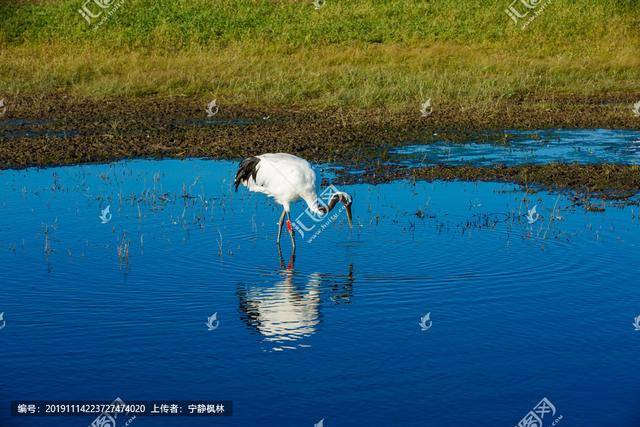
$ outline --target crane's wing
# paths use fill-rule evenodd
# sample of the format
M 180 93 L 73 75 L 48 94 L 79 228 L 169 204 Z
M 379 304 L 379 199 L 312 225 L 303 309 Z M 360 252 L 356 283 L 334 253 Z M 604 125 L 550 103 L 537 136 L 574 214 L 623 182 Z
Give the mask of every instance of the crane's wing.
M 250 157 L 243 160 L 240 165 L 236 174 L 235 179 L 235 189 L 237 192 L 238 186 L 242 183 L 246 184 L 249 178 L 253 178 L 254 182 L 256 180 L 257 170 L 257 166 L 260 161 L 260 159 L 256 157 Z

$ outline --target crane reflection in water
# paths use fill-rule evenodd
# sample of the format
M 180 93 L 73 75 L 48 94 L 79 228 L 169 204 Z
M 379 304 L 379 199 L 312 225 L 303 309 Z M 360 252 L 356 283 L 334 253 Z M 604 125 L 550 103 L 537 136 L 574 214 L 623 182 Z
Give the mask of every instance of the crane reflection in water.
M 317 330 L 320 320 L 321 295 L 324 289 L 330 292 L 329 298 L 336 304 L 348 304 L 351 300 L 354 280 L 353 265 L 349 265 L 347 275 L 339 277 L 317 273 L 312 273 L 305 277 L 306 283 L 302 286 L 295 283 L 300 276 L 296 275 L 294 268 L 295 256 L 291 257 L 289 262 L 286 266 L 280 252 L 280 268 L 278 272 L 281 279 L 272 286 L 251 286 L 240 284 L 237 291 L 242 320 L 253 329 L 257 330 L 263 337 L 265 341 L 274 344 L 273 350 L 279 351 L 301 347 L 309 347 L 301 342 L 305 338 L 314 334 Z

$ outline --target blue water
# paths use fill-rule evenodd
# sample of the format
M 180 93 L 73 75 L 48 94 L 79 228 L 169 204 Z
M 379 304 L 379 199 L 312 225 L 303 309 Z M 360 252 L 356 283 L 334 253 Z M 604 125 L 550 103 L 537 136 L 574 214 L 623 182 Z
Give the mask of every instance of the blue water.
M 94 417 L 20 418 L 9 416 L 9 401 L 24 399 L 115 400 L 188 399 L 233 400 L 234 416 L 214 419 L 136 418 L 131 426 L 312 426 L 324 418 L 324 426 L 514 426 L 545 396 L 556 408 L 555 418 L 564 426 L 640 426 L 639 368 L 640 334 L 632 324 L 640 312 L 640 223 L 637 207 L 606 203 L 604 212 L 589 212 L 560 194 L 524 194 L 517 186 L 491 183 L 397 182 L 378 186 L 358 185 L 340 188 L 354 196 L 354 230 L 349 232 L 343 212 L 310 243 L 299 237 L 296 260 L 290 260 L 290 243 L 285 235 L 281 259 L 274 243 L 279 209 L 263 196 L 231 189 L 236 162 L 163 160 L 0 172 L 0 308 L 6 324 L 0 331 L 0 426 L 88 426 Z M 217 312 L 218 329 L 208 330 L 207 319 Z M 429 312 L 431 324 L 424 332 L 419 320 Z M 112 216 L 104 225 L 99 217 L 108 205 Z M 539 215 L 531 225 L 526 214 L 535 206 Z
M 588 129 L 552 129 L 533 131 L 505 131 L 501 139 L 484 143 L 476 141 L 465 143 L 454 143 L 439 141 L 430 144 L 408 145 L 391 151 L 391 163 L 428 166 L 441 165 L 458 166 L 462 165 L 489 166 L 499 164 L 510 166 L 525 164 L 544 164 L 553 162 L 566 163 L 596 164 L 601 163 L 640 164 L 640 131 L 634 130 Z

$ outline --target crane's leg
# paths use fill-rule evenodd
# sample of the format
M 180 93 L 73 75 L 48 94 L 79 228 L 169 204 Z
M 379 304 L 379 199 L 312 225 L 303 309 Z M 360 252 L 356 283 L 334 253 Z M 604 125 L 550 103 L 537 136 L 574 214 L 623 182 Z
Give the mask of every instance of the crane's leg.
M 285 266 L 284 259 L 282 255 L 282 251 L 280 245 L 277 246 L 277 247 L 279 259 L 280 261 L 280 268 L 281 270 L 285 270 Z M 287 270 L 291 270 L 294 268 L 295 258 L 295 251 L 293 251 L 291 255 L 289 260 L 289 264 L 286 267 Z
M 278 244 L 277 248 L 279 260 L 280 262 L 280 269 L 284 270 L 285 269 L 285 265 L 283 256 L 282 255 L 282 251 L 280 245 Z
M 287 228 L 291 238 L 292 246 L 294 253 L 295 251 L 296 246 L 295 241 L 295 235 L 290 218 L 289 212 L 286 212 L 287 218 Z
M 279 245 L 280 244 L 280 240 L 282 228 L 284 223 L 284 220 L 286 212 L 283 208 L 283 211 L 279 219 L 278 224 L 278 231 L 276 243 Z

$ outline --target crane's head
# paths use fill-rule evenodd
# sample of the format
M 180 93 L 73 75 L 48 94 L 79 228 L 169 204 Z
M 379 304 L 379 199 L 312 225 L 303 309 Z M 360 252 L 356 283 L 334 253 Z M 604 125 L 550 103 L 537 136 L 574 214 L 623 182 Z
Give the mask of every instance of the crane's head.
M 324 205 L 319 206 L 318 209 L 321 213 L 325 214 L 332 210 L 336 203 L 340 202 L 344 205 L 346 210 L 349 227 L 352 228 L 352 215 L 351 206 L 353 201 L 352 197 L 348 194 L 344 192 L 334 192 L 329 201 L 328 205 L 324 206 Z

